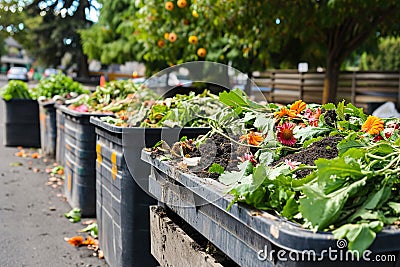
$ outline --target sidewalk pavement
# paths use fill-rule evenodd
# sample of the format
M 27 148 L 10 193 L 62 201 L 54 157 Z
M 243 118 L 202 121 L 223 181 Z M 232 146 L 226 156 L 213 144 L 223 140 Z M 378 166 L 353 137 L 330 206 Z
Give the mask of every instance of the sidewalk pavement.
M 76 232 L 86 227 L 81 223 L 73 224 L 63 215 L 72 209 L 62 196 L 63 186 L 54 188 L 46 184 L 50 176 L 45 172 L 45 168 L 52 168 L 54 161 L 43 158 L 35 158 L 29 157 L 23 158 L 14 155 L 20 150 L 3 146 L 3 138 L 4 128 L 2 114 L 0 113 L 0 267 L 39 266 L 69 267 L 74 266 L 97 266 L 104 267 L 108 266 L 104 260 L 92 255 L 94 251 L 84 247 L 72 247 L 64 238 L 80 235 L 87 237 L 88 233 L 80 233 Z M 25 147 L 26 154 L 36 152 Z M 82 221 L 90 219 L 85 217 Z

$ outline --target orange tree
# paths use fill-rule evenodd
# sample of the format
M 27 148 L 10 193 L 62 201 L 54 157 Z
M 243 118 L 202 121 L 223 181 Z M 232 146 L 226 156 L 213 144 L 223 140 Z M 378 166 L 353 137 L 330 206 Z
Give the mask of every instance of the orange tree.
M 154 0 L 121 1 L 101 0 L 104 4 L 117 2 L 121 2 L 130 7 L 129 11 L 119 11 L 106 21 L 104 31 L 112 31 L 110 46 L 100 47 L 115 58 L 123 54 L 126 60 L 137 60 L 146 62 L 149 70 L 155 71 L 166 66 L 194 60 L 205 60 L 228 63 L 246 73 L 250 73 L 254 70 L 278 65 L 272 63 L 288 61 L 290 66 L 296 66 L 299 61 L 309 62 L 311 66 L 322 66 L 326 68 L 323 102 L 336 102 L 336 93 L 340 67 L 346 58 L 369 38 L 375 35 L 394 35 L 399 34 L 400 0 L 303 0 L 291 1 L 271 0 L 267 1 L 247 0 L 224 1 L 220 0 L 172 0 L 168 1 Z M 109 4 L 104 11 L 111 14 L 113 5 Z M 118 25 L 109 25 L 119 19 Z M 92 39 L 100 35 L 93 34 Z M 114 43 L 113 38 L 117 38 Z
M 267 13 L 272 12 L 263 7 L 262 1 L 217 1 L 205 0 L 201 1 L 189 0 L 167 1 L 148 0 L 140 1 L 134 22 L 136 34 L 135 41 L 141 45 L 140 57 L 149 62 L 161 60 L 171 65 L 189 61 L 205 60 L 231 64 L 243 72 L 247 73 L 265 66 L 267 60 L 269 43 L 266 37 L 276 24 Z

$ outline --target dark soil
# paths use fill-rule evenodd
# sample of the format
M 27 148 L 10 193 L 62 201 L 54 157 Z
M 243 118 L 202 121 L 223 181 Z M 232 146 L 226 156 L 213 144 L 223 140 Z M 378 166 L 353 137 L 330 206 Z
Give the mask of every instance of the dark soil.
M 286 160 L 290 160 L 293 162 L 300 162 L 308 165 L 315 166 L 314 161 L 319 158 L 323 158 L 330 159 L 337 157 L 338 155 L 337 145 L 343 138 L 339 136 L 331 136 L 323 139 L 319 141 L 315 142 L 305 149 L 293 154 L 290 154 L 286 156 L 281 158 L 273 163 L 274 166 Z M 296 172 L 298 178 L 304 177 L 312 172 L 312 170 L 301 170 Z
M 244 154 L 249 151 L 247 147 L 237 145 L 233 143 L 228 139 L 220 135 L 215 135 L 208 139 L 207 139 L 205 143 L 199 146 L 198 156 L 201 156 L 201 160 L 199 166 L 203 170 L 193 172 L 200 177 L 218 178 L 220 174 L 216 173 L 208 173 L 208 168 L 214 163 L 221 165 L 225 170 L 230 171 L 238 170 L 237 166 L 239 162 L 238 158 Z
M 238 145 L 222 135 L 215 135 L 207 139 L 205 143 L 200 145 L 198 149 L 195 146 L 191 141 L 186 141 L 185 143 L 179 142 L 174 145 L 171 150 L 172 155 L 176 154 L 176 157 L 181 161 L 180 153 L 181 149 L 187 157 L 201 157 L 199 164 L 193 168 L 189 168 L 190 172 L 194 173 L 199 177 L 217 179 L 220 175 L 217 173 L 209 173 L 208 170 L 210 166 L 214 163 L 218 164 L 223 167 L 225 171 L 239 171 L 237 166 L 240 161 L 240 157 L 243 157 L 247 153 L 255 154 L 256 150 L 245 146 Z M 298 152 L 284 156 L 272 163 L 273 167 L 284 161 L 289 160 L 293 162 L 299 162 L 308 165 L 315 166 L 314 161 L 320 158 L 332 159 L 338 156 L 337 143 L 343 139 L 341 136 L 329 136 L 313 143 L 308 147 Z M 312 170 L 303 169 L 296 172 L 296 177 L 301 178 L 306 176 L 312 172 Z

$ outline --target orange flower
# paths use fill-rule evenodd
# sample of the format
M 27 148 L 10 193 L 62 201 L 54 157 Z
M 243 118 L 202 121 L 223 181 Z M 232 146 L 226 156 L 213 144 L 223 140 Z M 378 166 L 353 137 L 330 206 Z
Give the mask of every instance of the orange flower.
M 379 134 L 384 128 L 384 121 L 375 116 L 372 116 L 370 115 L 362 126 L 361 131 L 366 132 L 367 132 L 372 135 L 377 134 Z
M 302 112 L 302 111 L 306 109 L 306 103 L 301 100 L 299 100 L 295 102 L 291 105 L 290 110 L 292 110 L 296 112 L 296 114 L 298 114 Z
M 281 107 L 280 111 L 278 111 L 274 113 L 276 119 L 277 118 L 281 118 L 287 115 L 288 116 L 291 118 L 297 117 L 296 116 L 297 114 L 295 110 L 290 110 L 286 107 Z
M 242 143 L 245 139 L 249 145 L 251 145 L 258 146 L 263 140 L 264 139 L 261 133 L 257 132 L 250 131 L 249 133 L 240 137 L 240 141 L 242 141 Z
M 84 240 L 82 236 L 75 236 L 71 238 L 70 238 L 67 240 L 69 244 L 73 245 L 74 246 L 79 246 L 83 244 Z

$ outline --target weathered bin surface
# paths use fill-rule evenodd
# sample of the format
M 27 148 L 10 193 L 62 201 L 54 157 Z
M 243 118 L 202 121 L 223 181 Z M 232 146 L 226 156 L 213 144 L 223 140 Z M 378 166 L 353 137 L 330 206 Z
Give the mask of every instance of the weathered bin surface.
M 65 143 L 64 122 L 64 117 L 62 112 L 59 108 L 59 105 L 55 104 L 56 110 L 56 124 L 57 128 L 56 141 L 56 161 L 60 164 L 64 166 L 65 164 Z
M 355 260 L 349 252 L 328 232 L 314 232 L 302 228 L 298 225 L 266 212 L 261 211 L 239 204 L 234 204 L 228 212 L 227 208 L 233 197 L 226 194 L 228 187 L 212 179 L 201 178 L 183 173 L 162 161 L 151 158 L 150 153 L 143 151 L 141 158 L 152 165 L 152 171 L 149 182 L 150 192 L 160 201 L 164 203 L 228 256 L 241 266 L 339 266 L 377 266 L 375 261 L 376 257 L 385 257 L 386 261 L 379 262 L 379 266 L 398 266 L 400 258 L 400 231 L 396 229 L 386 229 L 379 233 L 369 249 L 372 253 L 366 256 L 372 261 Z M 328 251 L 332 251 L 331 253 L 333 258 L 329 257 Z
M 185 266 L 208 267 L 222 267 L 223 265 L 216 260 L 213 256 L 203 251 L 199 250 L 199 244 L 187 233 L 181 228 L 170 218 L 164 213 L 160 213 L 160 207 L 156 206 L 150 206 L 150 220 L 151 242 L 151 252 L 155 257 L 161 266 Z
M 35 147 L 37 148 L 41 146 L 40 139 L 39 107 L 37 100 L 19 99 L 13 99 L 6 101 L 2 100 L 3 109 L 1 113 L 3 114 L 4 130 L 3 144 L 6 146 L 14 146 Z
M 57 130 L 56 113 L 56 109 L 53 101 L 49 102 L 39 102 L 39 106 L 40 128 L 41 146 L 43 154 L 49 157 L 55 158 L 56 154 L 56 148 Z
M 69 109 L 63 105 L 58 108 L 62 111 L 64 119 L 65 155 L 65 176 L 64 193 L 71 207 L 76 207 L 81 209 L 82 216 L 96 216 L 96 142 L 95 127 L 90 122 L 90 116 L 104 116 L 104 115 L 84 113 L 79 113 Z
M 150 253 L 149 206 L 155 204 L 156 200 L 147 194 L 144 190 L 141 182 L 145 179 L 148 185 L 148 176 L 150 172 L 150 166 L 139 159 L 142 148 L 155 145 L 161 138 L 162 129 L 127 128 L 114 126 L 104 122 L 97 118 L 93 117 L 89 120 L 96 126 L 96 151 L 97 155 L 96 174 L 96 194 L 97 218 L 99 229 L 99 244 L 104 253 L 105 258 L 110 266 L 154 266 L 158 264 Z M 203 128 L 196 130 L 188 130 L 192 137 L 210 130 Z M 180 135 L 185 135 L 187 130 L 183 129 Z M 165 132 L 171 132 L 168 128 Z M 127 156 L 130 161 L 127 163 Z

